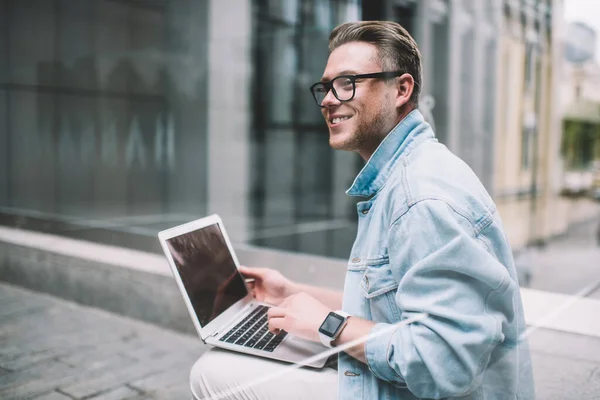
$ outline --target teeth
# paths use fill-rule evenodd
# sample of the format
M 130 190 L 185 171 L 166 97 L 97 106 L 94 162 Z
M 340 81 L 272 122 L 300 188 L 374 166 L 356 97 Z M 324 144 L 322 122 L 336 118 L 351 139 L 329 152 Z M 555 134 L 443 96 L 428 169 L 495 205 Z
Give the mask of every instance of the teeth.
M 350 118 L 350 116 L 346 116 L 344 117 L 337 117 L 333 119 L 332 118 L 332 123 L 335 124 L 336 124 L 342 121 L 346 120 Z

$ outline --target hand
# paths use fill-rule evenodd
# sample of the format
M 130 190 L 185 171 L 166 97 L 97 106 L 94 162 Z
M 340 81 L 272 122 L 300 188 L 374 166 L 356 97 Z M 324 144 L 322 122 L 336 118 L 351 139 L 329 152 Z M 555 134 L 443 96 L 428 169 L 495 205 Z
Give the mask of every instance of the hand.
M 240 266 L 239 271 L 247 278 L 252 278 L 256 281 L 250 284 L 254 297 L 259 301 L 274 305 L 278 305 L 287 297 L 295 293 L 295 284 L 284 276 L 279 272 L 275 270 L 266 268 L 251 268 Z
M 307 294 L 302 292 L 291 296 L 287 298 L 277 307 L 273 307 L 269 309 L 268 314 L 269 320 L 268 325 L 270 331 L 276 334 L 281 330 L 285 331 L 301 338 L 318 342 L 320 341 L 319 337 L 318 330 L 324 320 L 331 310 L 326 306 L 314 298 Z

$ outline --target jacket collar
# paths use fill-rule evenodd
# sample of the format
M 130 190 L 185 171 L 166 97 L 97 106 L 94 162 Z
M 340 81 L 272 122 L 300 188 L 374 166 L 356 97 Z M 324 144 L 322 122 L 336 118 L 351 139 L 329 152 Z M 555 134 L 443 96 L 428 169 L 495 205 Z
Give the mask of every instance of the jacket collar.
M 396 125 L 380 144 L 357 176 L 351 186 L 345 193 L 351 196 L 356 196 L 369 197 L 375 194 L 382 188 L 401 156 L 408 153 L 412 147 L 423 140 L 435 137 L 433 132 L 430 126 L 419 111 L 415 109 Z

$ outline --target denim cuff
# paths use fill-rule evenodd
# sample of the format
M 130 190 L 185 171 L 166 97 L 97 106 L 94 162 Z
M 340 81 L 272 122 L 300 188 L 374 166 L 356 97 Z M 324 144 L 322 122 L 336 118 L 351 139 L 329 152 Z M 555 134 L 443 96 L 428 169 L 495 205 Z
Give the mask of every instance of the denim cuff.
M 390 347 L 395 345 L 392 344 L 393 336 L 399 334 L 399 327 L 390 324 L 382 323 L 378 323 L 369 331 L 369 338 L 365 344 L 365 357 L 369 368 L 374 375 L 378 378 L 397 385 L 404 386 L 406 382 L 391 367 L 388 361 L 389 356 Z

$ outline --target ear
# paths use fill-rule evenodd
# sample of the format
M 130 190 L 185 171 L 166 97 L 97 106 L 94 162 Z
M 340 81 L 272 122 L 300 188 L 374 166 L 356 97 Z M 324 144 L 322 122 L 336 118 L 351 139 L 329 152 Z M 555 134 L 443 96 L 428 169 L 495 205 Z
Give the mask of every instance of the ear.
M 395 104 L 396 108 L 400 108 L 409 102 L 413 92 L 415 83 L 411 74 L 405 73 L 396 79 L 396 98 Z

